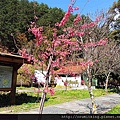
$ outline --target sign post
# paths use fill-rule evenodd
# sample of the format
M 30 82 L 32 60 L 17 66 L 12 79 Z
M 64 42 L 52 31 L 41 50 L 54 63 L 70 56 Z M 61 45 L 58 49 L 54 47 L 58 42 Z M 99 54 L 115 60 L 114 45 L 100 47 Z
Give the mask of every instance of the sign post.
M 11 104 L 15 104 L 15 98 L 16 90 L 17 74 L 18 69 L 25 63 L 29 64 L 31 63 L 26 60 L 28 59 L 26 59 L 21 56 L 14 55 L 10 54 L 6 54 L 0 53 L 0 91 L 11 91 L 10 96 L 10 102 Z

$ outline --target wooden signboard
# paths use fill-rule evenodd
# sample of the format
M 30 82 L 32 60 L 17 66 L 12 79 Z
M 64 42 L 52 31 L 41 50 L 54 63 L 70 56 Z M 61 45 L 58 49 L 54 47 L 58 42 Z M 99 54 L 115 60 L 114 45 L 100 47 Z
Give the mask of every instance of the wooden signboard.
M 10 98 L 10 103 L 13 104 L 15 103 L 15 97 L 16 89 L 17 73 L 18 69 L 25 63 L 30 64 L 30 62 L 26 61 L 28 60 L 22 57 L 23 56 L 14 55 L 10 54 L 0 53 L 0 91 L 11 91 Z
M 12 79 L 13 67 L 9 66 L 4 66 L 0 65 L 0 88 L 12 88 Z

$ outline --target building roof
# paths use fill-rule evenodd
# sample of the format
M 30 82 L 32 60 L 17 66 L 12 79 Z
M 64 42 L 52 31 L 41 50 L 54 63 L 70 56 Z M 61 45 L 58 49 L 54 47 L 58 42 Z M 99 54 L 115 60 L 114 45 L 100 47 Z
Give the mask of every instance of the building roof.
M 78 65 L 74 65 L 76 66 L 65 66 L 56 71 L 55 73 L 59 75 L 62 74 L 78 74 L 83 73 L 86 69 L 86 67 L 84 66 Z
M 0 62 L 4 62 L 13 63 L 17 63 L 24 64 L 25 63 L 30 64 L 29 60 L 28 62 L 27 59 L 22 57 L 22 56 L 10 54 L 11 53 L 1 53 L 0 51 Z

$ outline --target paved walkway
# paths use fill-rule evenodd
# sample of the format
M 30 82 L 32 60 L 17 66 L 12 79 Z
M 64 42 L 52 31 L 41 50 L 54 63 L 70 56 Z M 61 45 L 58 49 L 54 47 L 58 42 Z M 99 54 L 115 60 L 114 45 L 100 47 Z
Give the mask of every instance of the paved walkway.
M 91 102 L 90 98 L 86 98 L 88 99 L 77 100 L 69 102 L 66 102 L 61 104 L 53 105 L 45 107 L 44 106 L 43 114 L 89 114 L 91 110 Z M 97 97 L 96 96 L 95 100 L 97 104 L 98 115 L 99 114 L 103 114 L 108 111 L 112 108 L 119 103 L 120 103 L 120 94 L 118 94 L 114 93 L 116 94 L 111 94 L 103 96 Z M 27 112 L 21 112 L 15 114 L 39 114 L 39 109 L 35 109 L 31 110 Z

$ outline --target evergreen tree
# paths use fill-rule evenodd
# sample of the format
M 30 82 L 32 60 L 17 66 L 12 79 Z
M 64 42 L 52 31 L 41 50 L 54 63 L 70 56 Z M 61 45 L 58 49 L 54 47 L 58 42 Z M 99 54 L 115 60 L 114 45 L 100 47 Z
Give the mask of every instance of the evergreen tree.
M 120 41 L 120 0 L 117 1 L 119 2 L 114 2 L 112 7 L 110 8 L 109 13 L 111 16 L 112 20 L 111 25 L 112 29 L 111 36 L 113 38 L 117 41 Z
M 27 0 L 0 0 L 0 39 L 2 46 L 6 46 L 8 48 L 9 52 L 16 53 L 17 53 L 18 49 L 19 48 L 23 47 L 23 46 L 17 36 L 23 35 L 24 34 L 26 36 L 27 40 L 27 42 L 25 38 L 25 43 L 29 42 L 32 43 L 34 43 L 29 41 L 34 40 L 34 35 L 27 31 L 30 26 L 31 22 L 38 22 L 36 23 L 40 26 L 44 26 L 44 31 L 43 29 L 44 34 L 50 38 L 52 32 L 51 30 L 54 26 L 56 22 L 60 22 L 65 12 L 61 9 L 56 7 L 54 8 L 49 8 L 48 5 L 43 3 L 39 4 L 36 2 L 30 2 Z M 75 15 L 72 15 L 69 21 L 66 25 L 66 26 L 70 25 L 75 17 Z M 36 16 L 39 19 L 35 19 Z M 61 32 L 61 31 L 62 30 L 58 31 Z

